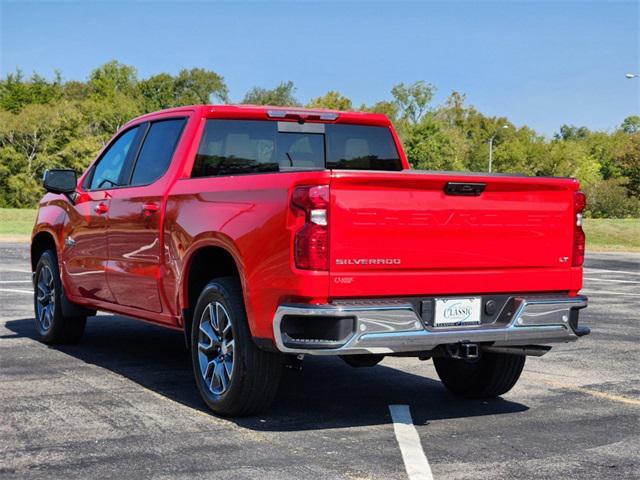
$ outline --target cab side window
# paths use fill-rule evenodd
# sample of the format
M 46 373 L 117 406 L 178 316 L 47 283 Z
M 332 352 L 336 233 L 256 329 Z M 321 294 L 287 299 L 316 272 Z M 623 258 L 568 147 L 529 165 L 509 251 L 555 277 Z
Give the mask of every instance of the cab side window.
M 112 144 L 102 156 L 93 170 L 88 188 L 90 190 L 106 189 L 120 185 L 120 179 L 122 170 L 125 164 L 125 161 L 134 143 L 139 127 L 134 127 L 123 134 Z
M 159 178 L 167 171 L 187 119 L 181 118 L 179 119 L 163 120 L 152 123 L 147 133 L 136 162 L 130 184 L 133 186 L 140 185 L 147 185 L 152 183 Z

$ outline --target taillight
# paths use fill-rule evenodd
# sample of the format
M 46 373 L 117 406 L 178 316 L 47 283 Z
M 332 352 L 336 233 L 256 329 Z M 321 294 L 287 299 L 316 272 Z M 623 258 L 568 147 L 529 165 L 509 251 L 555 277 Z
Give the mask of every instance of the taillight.
M 574 197 L 574 209 L 575 215 L 574 232 L 572 266 L 582 266 L 584 262 L 585 252 L 585 242 L 586 238 L 582 228 L 583 220 L 583 215 L 586 205 L 586 195 L 582 192 L 575 192 Z
M 307 186 L 294 188 L 291 205 L 305 215 L 305 224 L 296 232 L 294 242 L 294 260 L 297 268 L 311 270 L 328 270 L 329 264 L 328 223 L 329 189 L 329 185 Z

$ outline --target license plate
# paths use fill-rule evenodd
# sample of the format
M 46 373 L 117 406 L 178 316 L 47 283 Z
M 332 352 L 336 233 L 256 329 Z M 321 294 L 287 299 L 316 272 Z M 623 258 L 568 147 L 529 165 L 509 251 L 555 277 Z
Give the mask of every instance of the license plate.
M 481 322 L 481 297 L 471 297 L 469 298 L 443 298 L 435 300 L 435 306 L 434 327 L 473 325 L 479 325 Z

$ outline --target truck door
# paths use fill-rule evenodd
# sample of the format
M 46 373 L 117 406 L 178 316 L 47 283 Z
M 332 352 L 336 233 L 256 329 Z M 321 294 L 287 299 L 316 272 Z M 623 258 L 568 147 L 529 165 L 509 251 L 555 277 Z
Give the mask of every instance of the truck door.
M 82 185 L 78 189 L 78 193 L 74 203 L 69 211 L 69 220 L 66 229 L 62 255 L 64 263 L 63 273 L 67 280 L 66 285 L 71 295 L 110 302 L 115 301 L 106 279 L 107 249 L 107 220 L 112 194 L 121 183 L 121 176 L 127 159 L 132 153 L 139 138 L 139 130 L 137 126 L 123 132 L 105 149 L 101 156 L 84 178 Z
M 109 211 L 107 280 L 118 304 L 154 312 L 161 312 L 160 285 L 162 256 L 161 243 L 161 231 L 164 196 L 168 187 L 167 171 L 186 122 L 186 118 L 171 118 L 151 122 L 144 125 L 143 139 L 136 153 L 127 166 L 128 187 L 113 191 Z

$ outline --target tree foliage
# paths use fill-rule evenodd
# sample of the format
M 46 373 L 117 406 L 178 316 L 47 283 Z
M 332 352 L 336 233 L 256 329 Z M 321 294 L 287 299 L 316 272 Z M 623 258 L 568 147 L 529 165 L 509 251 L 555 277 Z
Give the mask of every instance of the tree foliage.
M 584 126 L 562 125 L 552 139 L 545 138 L 527 126 L 517 127 L 506 118 L 486 116 L 468 103 L 465 94 L 453 91 L 441 105 L 433 105 L 435 86 L 419 81 L 393 87 L 388 98 L 356 109 L 388 115 L 397 130 L 412 166 L 418 169 L 487 171 L 489 139 L 493 138 L 493 167 L 497 172 L 578 177 L 589 196 L 588 215 L 619 217 L 640 215 L 640 115 L 624 118 L 619 128 L 609 132 L 590 130 Z M 65 167 L 82 171 L 113 134 L 129 120 L 143 113 L 176 106 L 229 101 L 228 90 L 223 77 L 215 72 L 199 68 L 183 69 L 176 75 L 162 73 L 140 80 L 134 67 L 111 61 L 95 69 L 86 81 L 63 81 L 58 72 L 51 81 L 35 73 L 27 78 L 19 70 L 0 80 L 0 207 L 33 207 L 42 194 L 41 181 L 43 172 L 48 168 Z M 243 103 L 283 106 L 299 106 L 294 83 L 289 81 L 270 89 L 255 87 L 244 96 Z M 332 90 L 309 101 L 307 107 L 346 110 L 354 109 L 352 100 L 338 91 Z
M 295 87 L 293 81 L 289 81 L 281 83 L 273 89 L 267 89 L 260 87 L 253 87 L 245 96 L 242 103 L 256 105 L 290 106 L 300 106 L 299 101 L 294 97 Z
M 353 108 L 351 100 L 337 91 L 329 91 L 323 96 L 312 99 L 306 106 L 308 108 L 320 108 L 338 110 L 352 110 Z

